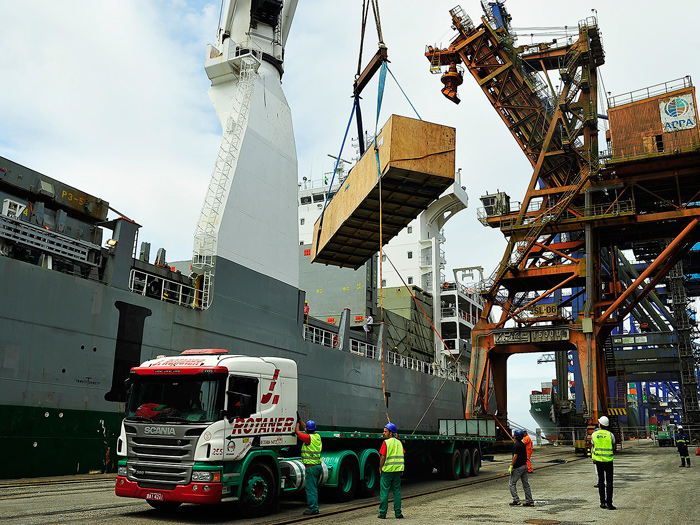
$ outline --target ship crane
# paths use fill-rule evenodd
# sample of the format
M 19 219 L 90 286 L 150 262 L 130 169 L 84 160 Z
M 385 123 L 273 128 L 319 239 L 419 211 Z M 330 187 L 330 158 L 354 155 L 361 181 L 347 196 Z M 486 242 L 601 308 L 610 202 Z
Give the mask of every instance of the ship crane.
M 675 195 L 678 174 L 664 158 L 662 162 L 624 171 L 625 165 L 602 166 L 598 154 L 598 68 L 605 60 L 600 30 L 595 16 L 579 21 L 577 38 L 517 47 L 504 1 L 481 2 L 485 13 L 477 27 L 458 5 L 449 12 L 457 35 L 446 49 L 427 45 L 425 53 L 432 73 L 443 72 L 442 92 L 451 102 L 459 103 L 458 90 L 463 75 L 460 68 L 468 70 L 514 138 L 533 169 L 522 205 L 514 208 L 505 192 L 481 198 L 485 208 L 477 212 L 482 224 L 500 229 L 509 242 L 501 261 L 485 284 L 482 295 L 486 306 L 472 334 L 473 343 L 466 416 L 470 419 L 486 412 L 481 399 L 487 399 L 492 387 L 496 397 L 499 419 L 507 421 L 506 362 L 512 353 L 577 351 L 585 396 L 584 415 L 593 421 L 607 412 L 610 402 L 606 368 L 614 376 L 617 366 L 607 338 L 614 328 L 647 297 L 699 237 L 695 230 L 700 212 L 693 204 L 697 190 L 697 157 L 673 160 L 678 165 L 693 165 Z M 621 254 L 633 241 L 647 238 L 672 239 L 643 272 L 624 280 Z M 666 195 L 666 201 L 642 198 L 636 186 L 645 184 L 648 193 Z M 550 73 L 559 74 L 559 86 L 555 90 Z M 500 311 L 500 318 L 491 323 L 489 315 Z

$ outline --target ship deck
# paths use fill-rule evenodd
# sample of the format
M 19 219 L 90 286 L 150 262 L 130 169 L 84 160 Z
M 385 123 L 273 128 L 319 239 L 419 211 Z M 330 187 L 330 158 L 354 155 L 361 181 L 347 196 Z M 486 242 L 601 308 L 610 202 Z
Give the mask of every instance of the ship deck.
M 674 448 L 660 448 L 648 440 L 624 442 L 622 451 L 616 452 L 614 466 L 614 511 L 600 509 L 594 468 L 590 458 L 575 455 L 572 448 L 547 446 L 535 448 L 532 458 L 535 471 L 529 478 L 536 507 L 510 507 L 507 470 L 510 454 L 496 453 L 491 461 L 485 461 L 478 476 L 450 482 L 433 478 L 426 480 L 402 480 L 402 510 L 408 522 L 437 524 L 460 523 L 529 523 L 568 524 L 613 523 L 620 525 L 700 523 L 700 511 L 694 503 L 696 488 L 700 482 L 700 458 L 694 457 L 695 444 L 691 453 L 692 468 L 678 468 L 680 458 Z M 177 523 L 213 523 L 280 524 L 306 521 L 315 524 L 333 524 L 341 522 L 352 525 L 377 523 L 378 493 L 374 498 L 354 500 L 348 503 L 331 503 L 321 497 L 321 515 L 310 518 L 301 516 L 305 506 L 303 496 L 283 499 L 278 514 L 251 520 L 236 519 L 236 507 L 228 505 L 207 508 L 195 505 L 184 505 L 174 513 L 158 515 L 142 500 L 119 498 L 114 495 L 114 475 L 91 475 L 0 481 L 0 521 L 23 523 L 101 522 L 115 524 Z M 522 486 L 518 484 L 518 492 L 523 500 Z M 389 519 L 393 517 L 390 504 Z

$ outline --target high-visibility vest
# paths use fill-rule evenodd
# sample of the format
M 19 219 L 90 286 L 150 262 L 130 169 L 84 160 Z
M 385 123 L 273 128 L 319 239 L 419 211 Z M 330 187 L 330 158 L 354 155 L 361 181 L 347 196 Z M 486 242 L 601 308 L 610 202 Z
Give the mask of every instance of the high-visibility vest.
M 321 462 L 321 456 L 322 446 L 321 437 L 316 433 L 309 434 L 310 440 L 310 445 L 302 444 L 301 453 L 303 464 L 308 466 L 319 465 Z
M 593 433 L 591 437 L 593 444 L 593 448 L 591 456 L 594 461 L 601 462 L 613 462 L 613 451 L 612 434 L 608 431 L 600 429 Z
M 404 471 L 404 455 L 402 443 L 397 439 L 392 437 L 385 441 L 386 447 L 386 456 L 382 471 L 385 472 L 399 472 Z

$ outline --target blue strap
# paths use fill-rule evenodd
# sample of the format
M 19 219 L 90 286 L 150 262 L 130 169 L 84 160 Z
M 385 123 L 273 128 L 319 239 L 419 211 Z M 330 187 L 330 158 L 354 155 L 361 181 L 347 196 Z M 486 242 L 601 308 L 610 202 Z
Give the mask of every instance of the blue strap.
M 381 66 L 380 73 L 378 88 L 377 112 L 377 116 L 375 126 L 375 140 L 376 138 L 376 134 L 377 126 L 379 121 L 380 113 L 382 102 L 384 89 L 385 85 L 386 73 L 388 67 L 386 61 L 384 61 Z
M 381 171 L 379 158 L 378 154 L 377 135 L 378 125 L 380 114 L 383 97 L 384 88 L 385 86 L 386 72 L 388 68 L 386 60 L 385 62 L 383 62 L 381 67 L 378 88 L 377 111 L 377 116 L 375 126 L 374 148 L 378 174 L 378 178 L 381 178 Z

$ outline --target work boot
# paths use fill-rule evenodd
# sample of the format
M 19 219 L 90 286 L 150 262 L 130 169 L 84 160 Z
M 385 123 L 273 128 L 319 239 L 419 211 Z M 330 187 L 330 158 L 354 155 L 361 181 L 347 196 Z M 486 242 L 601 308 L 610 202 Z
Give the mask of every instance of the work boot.
M 601 503 L 600 506 L 600 508 L 605 509 L 607 508 L 607 505 L 605 503 Z
M 608 510 L 616 510 L 616 507 L 612 504 L 608 504 L 607 507 Z
M 382 514 L 378 515 L 378 519 L 386 519 L 386 515 L 380 515 Z
M 509 504 L 511 506 L 517 506 L 521 505 L 520 501 L 514 501 Z
M 319 511 L 304 510 L 303 515 L 315 515 L 319 514 Z

